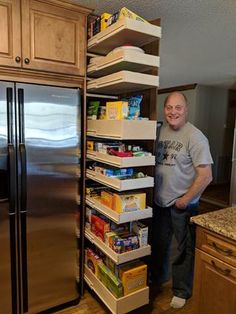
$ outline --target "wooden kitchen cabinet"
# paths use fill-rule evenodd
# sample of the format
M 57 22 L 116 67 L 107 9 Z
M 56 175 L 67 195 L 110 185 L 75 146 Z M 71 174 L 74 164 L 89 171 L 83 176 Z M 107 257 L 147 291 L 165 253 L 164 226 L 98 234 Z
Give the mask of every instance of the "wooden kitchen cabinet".
M 79 6 L 70 1 L 52 0 L 51 1 L 45 0 L 0 0 L 0 35 L 1 39 L 0 46 L 0 65 L 8 66 L 21 67 L 27 69 L 77 75 L 84 76 L 85 70 L 86 17 L 90 10 Z
M 197 246 L 195 259 L 194 290 L 193 296 L 194 306 L 194 313 L 197 314 L 203 313 L 212 314 L 224 313 L 225 314 L 235 314 L 236 308 L 236 269 L 235 265 L 236 257 L 236 242 L 199 227 L 197 227 Z
M 0 0 L 0 65 L 7 66 L 21 67 L 21 63 L 16 61 L 15 59 L 18 55 L 19 59 L 21 56 L 21 32 L 20 9 L 20 1 L 16 0 Z

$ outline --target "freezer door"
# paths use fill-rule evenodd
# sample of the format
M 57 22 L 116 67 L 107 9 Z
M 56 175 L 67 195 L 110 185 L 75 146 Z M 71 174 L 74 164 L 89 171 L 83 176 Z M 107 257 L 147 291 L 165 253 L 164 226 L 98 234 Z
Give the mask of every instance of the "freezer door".
M 75 89 L 60 88 L 26 84 L 17 84 L 17 101 L 19 136 L 18 142 L 19 148 L 19 182 L 20 196 L 19 201 L 21 225 L 22 261 L 23 284 L 22 284 L 24 312 L 35 313 L 75 300 L 78 296 L 76 285 L 76 264 L 77 258 L 75 224 L 76 226 L 78 183 L 77 175 L 79 163 L 78 153 L 80 142 L 80 106 L 79 91 Z
M 0 257 L 0 313 L 17 313 L 18 304 L 17 301 L 17 277 L 16 273 L 17 267 L 16 244 L 16 220 L 15 197 L 15 189 L 16 185 L 15 178 L 15 170 L 14 123 L 14 85 L 10 83 L 5 83 L 1 82 L 0 85 L 0 248 L 1 252 Z

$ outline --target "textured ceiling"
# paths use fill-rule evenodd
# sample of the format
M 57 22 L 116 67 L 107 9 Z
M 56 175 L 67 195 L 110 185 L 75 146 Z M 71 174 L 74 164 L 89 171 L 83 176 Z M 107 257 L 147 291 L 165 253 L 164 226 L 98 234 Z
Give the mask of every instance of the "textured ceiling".
M 77 0 L 77 2 L 88 7 L 94 8 L 96 15 L 105 12 L 114 13 L 124 6 L 128 8 L 144 18 L 149 19 L 161 18 L 162 32 L 160 55 L 161 59 L 160 74 L 160 87 L 163 88 L 195 83 L 207 85 L 227 87 L 236 89 L 236 0 L 118 0 L 87 0 Z

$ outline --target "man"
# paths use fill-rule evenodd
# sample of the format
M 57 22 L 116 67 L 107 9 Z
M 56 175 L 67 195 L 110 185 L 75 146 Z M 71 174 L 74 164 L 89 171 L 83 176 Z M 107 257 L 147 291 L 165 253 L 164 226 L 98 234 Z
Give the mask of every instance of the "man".
M 195 233 L 194 226 L 189 223 L 190 216 L 197 214 L 197 208 L 199 199 L 202 193 L 212 179 L 212 173 L 211 169 L 212 159 L 209 148 L 208 142 L 203 133 L 187 121 L 188 106 L 186 97 L 181 92 L 173 92 L 166 99 L 164 105 L 164 111 L 167 124 L 161 128 L 159 142 L 158 140 L 156 175 L 153 217 L 152 254 L 152 278 L 154 282 L 159 285 L 168 280 L 168 271 L 170 247 L 173 233 L 177 242 L 177 255 L 172 265 L 173 297 L 170 305 L 175 308 L 180 308 L 185 305 L 186 299 L 190 298 L 192 293 L 195 240 Z

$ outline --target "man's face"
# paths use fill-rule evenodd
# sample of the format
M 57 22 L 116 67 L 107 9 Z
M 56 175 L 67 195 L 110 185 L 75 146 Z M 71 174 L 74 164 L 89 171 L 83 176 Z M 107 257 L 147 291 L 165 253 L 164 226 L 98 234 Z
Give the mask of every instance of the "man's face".
M 181 94 L 176 93 L 170 96 L 166 104 L 164 109 L 165 117 L 167 122 L 171 128 L 177 130 L 181 128 L 186 122 L 187 114 L 187 105 L 184 98 Z

